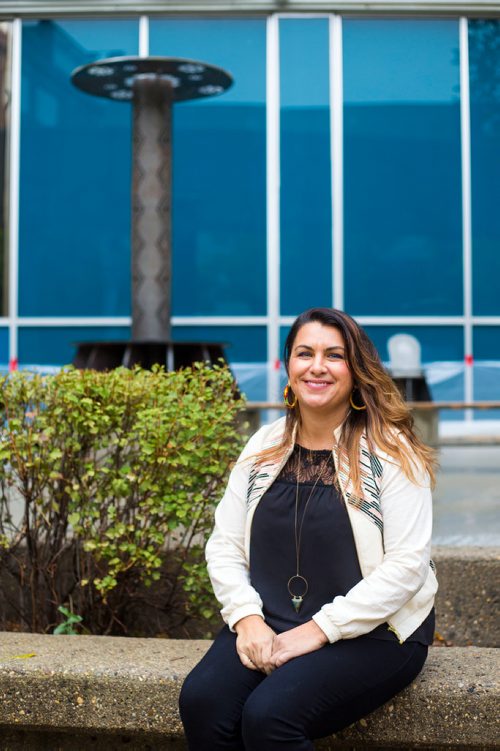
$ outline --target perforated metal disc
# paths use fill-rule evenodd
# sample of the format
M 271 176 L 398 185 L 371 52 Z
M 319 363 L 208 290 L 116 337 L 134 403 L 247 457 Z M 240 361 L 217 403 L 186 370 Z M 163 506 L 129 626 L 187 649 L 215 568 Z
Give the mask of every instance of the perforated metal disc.
M 233 81 L 230 75 L 224 69 L 199 61 L 185 59 L 162 57 L 117 57 L 97 61 L 75 69 L 71 75 L 71 80 L 76 87 L 89 94 L 109 98 L 116 101 L 130 102 L 133 98 L 133 85 L 136 80 L 156 78 L 171 83 L 173 101 L 183 101 L 198 98 L 204 98 L 221 94 L 230 87 Z

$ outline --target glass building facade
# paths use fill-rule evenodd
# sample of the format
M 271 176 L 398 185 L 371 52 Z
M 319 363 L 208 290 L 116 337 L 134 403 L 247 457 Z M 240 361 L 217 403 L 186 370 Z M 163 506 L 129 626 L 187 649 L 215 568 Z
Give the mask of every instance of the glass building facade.
M 43 19 L 31 18 L 4 21 L 0 38 L 0 83 L 11 104 L 6 116 L 3 111 L 0 143 L 6 215 L 1 215 L 0 365 L 59 366 L 72 360 L 75 341 L 130 337 L 130 237 L 131 105 L 86 95 L 72 86 L 70 76 L 75 67 L 106 57 L 143 54 L 173 56 L 202 60 L 229 70 L 235 83 L 223 96 L 180 104 L 174 107 L 173 250 L 173 336 L 179 340 L 204 339 L 228 343 L 227 356 L 250 399 L 276 400 L 283 377 L 279 364 L 285 331 L 298 313 L 314 305 L 342 307 L 363 325 L 387 361 L 387 339 L 396 332 L 417 335 L 434 399 L 468 401 L 500 399 L 500 211 L 500 20 L 450 17 L 370 18 L 323 14 L 293 15 L 279 14 L 264 16 L 171 16 Z

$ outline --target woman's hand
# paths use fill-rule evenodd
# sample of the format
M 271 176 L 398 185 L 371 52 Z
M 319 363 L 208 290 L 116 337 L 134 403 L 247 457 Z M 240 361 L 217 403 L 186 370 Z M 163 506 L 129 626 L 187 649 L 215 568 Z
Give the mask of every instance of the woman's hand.
M 262 617 L 255 615 L 251 615 L 241 619 L 235 624 L 234 628 L 237 634 L 236 645 L 236 649 L 239 657 L 243 665 L 247 668 L 264 672 L 268 675 L 274 670 L 275 666 L 271 661 L 271 655 L 273 647 L 273 642 L 276 637 L 275 633 L 265 622 Z
M 271 661 L 275 667 L 279 667 L 288 661 L 296 657 L 319 649 L 328 642 L 328 638 L 319 626 L 312 619 L 306 623 L 284 632 L 276 636 L 274 640 Z

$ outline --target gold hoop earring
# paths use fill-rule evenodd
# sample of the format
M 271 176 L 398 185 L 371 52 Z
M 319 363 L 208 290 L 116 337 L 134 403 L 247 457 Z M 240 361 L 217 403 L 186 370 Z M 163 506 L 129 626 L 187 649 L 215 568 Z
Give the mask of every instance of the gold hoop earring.
M 351 392 L 350 397 L 350 404 L 353 409 L 357 411 L 361 411 L 366 410 L 366 405 L 358 406 L 355 404 L 354 404 L 352 396 L 353 392 Z
M 296 396 L 293 392 L 289 383 L 285 387 L 283 393 L 283 400 L 287 408 L 292 409 L 296 406 L 297 400 Z M 293 396 L 293 402 L 290 403 L 289 398 L 291 392 Z

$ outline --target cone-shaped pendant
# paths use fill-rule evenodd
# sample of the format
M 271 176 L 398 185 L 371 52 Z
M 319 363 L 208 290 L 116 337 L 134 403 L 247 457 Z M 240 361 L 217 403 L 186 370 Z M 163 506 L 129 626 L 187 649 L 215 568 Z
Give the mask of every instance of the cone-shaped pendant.
M 298 613 L 303 603 L 303 599 L 307 593 L 308 589 L 308 583 L 306 579 L 302 576 L 300 574 L 296 574 L 289 579 L 287 587 L 290 595 L 292 604 L 296 612 Z M 303 589 L 302 595 L 294 593 L 291 588 L 292 583 L 298 588 Z

